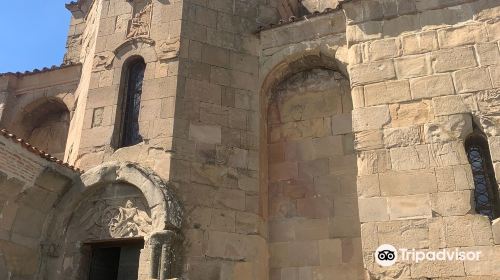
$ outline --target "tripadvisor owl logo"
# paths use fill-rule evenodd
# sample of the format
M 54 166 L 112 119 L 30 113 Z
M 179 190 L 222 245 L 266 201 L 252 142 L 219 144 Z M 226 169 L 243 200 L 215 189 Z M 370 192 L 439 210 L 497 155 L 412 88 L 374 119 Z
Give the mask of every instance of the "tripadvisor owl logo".
M 386 244 L 382 244 L 384 245 L 379 246 L 375 252 L 375 259 L 376 263 L 383 267 L 387 267 L 391 266 L 395 264 L 397 260 L 398 254 L 397 250 L 394 246 Z

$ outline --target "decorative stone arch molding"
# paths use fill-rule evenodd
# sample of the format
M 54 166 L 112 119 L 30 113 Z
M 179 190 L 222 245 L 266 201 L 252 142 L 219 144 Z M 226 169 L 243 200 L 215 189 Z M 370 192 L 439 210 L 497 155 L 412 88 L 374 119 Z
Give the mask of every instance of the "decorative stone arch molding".
M 125 62 L 130 58 L 136 56 L 140 56 L 144 58 L 145 63 L 156 62 L 158 58 L 155 47 L 156 44 L 155 41 L 149 38 L 137 37 L 139 38 L 132 38 L 125 41 L 121 44 L 113 51 L 108 51 L 100 53 L 95 55 L 94 59 L 93 68 L 93 72 L 98 72 L 115 68 L 122 68 Z
M 42 257 L 45 268 L 44 276 L 54 279 L 86 279 L 81 277 L 88 274 L 90 255 L 90 247 L 85 244 L 105 241 L 109 242 L 122 241 L 132 238 L 144 238 L 144 247 L 141 251 L 139 265 L 139 279 L 165 279 L 175 277 L 180 271 L 180 246 L 182 242 L 181 227 L 183 220 L 183 211 L 180 203 L 166 182 L 149 170 L 130 162 L 109 162 L 96 167 L 84 173 L 81 177 L 81 184 L 72 188 L 55 210 L 52 222 L 48 225 L 45 243 L 50 250 L 45 250 Z
M 139 189 L 144 196 L 152 212 L 154 226 L 153 231 L 166 230 L 180 230 L 182 222 L 182 210 L 179 202 L 165 182 L 151 171 L 130 162 L 108 162 L 94 168 L 86 172 L 82 176 L 82 182 L 88 192 L 90 188 L 95 188 L 103 185 L 118 182 L 123 182 L 134 186 Z
M 277 84 L 289 76 L 302 71 L 314 68 L 325 68 L 338 71 L 348 78 L 347 65 L 347 49 L 343 42 L 338 42 L 338 45 L 333 45 L 319 40 L 298 44 L 288 45 L 268 58 L 262 65 L 259 84 L 261 89 L 261 94 L 267 94 Z

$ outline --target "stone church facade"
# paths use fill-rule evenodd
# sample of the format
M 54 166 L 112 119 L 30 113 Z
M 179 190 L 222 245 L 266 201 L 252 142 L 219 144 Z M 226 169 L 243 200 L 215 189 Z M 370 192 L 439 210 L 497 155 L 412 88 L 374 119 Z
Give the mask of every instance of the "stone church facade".
M 72 16 L 63 65 L 24 73 L 0 73 L 0 176 L 0 280 L 101 279 L 286 280 L 427 279 L 481 280 L 500 279 L 500 201 L 497 190 L 500 173 L 500 3 L 494 0 L 80 0 L 66 5 Z M 480 260 L 422 261 L 400 260 L 390 268 L 377 265 L 374 253 L 381 244 L 425 251 L 448 250 L 481 251 Z

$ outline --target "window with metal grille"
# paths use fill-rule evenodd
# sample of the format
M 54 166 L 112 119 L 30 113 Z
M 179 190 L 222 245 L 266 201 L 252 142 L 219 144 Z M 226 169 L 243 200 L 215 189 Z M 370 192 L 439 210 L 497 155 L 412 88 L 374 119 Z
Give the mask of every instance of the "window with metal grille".
M 145 69 L 146 65 L 143 59 L 138 59 L 131 63 L 128 68 L 127 78 L 125 88 L 125 94 L 123 102 L 123 112 L 121 136 L 121 147 L 131 146 L 139 143 L 143 141 L 139 128 L 139 120 L 140 106 Z
M 486 136 L 481 133 L 476 131 L 466 139 L 465 146 L 468 158 L 472 169 L 473 179 L 475 187 L 474 191 L 475 207 L 476 212 L 482 215 L 488 216 L 492 220 L 498 218 L 500 214 L 499 195 L 493 167 L 490 156 L 490 153 Z

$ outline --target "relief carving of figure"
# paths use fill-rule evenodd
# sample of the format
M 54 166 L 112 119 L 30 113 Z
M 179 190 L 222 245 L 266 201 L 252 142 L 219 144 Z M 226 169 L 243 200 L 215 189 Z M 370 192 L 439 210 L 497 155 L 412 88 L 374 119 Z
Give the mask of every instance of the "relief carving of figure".
M 127 38 L 131 38 L 143 36 L 148 36 L 149 34 L 150 21 L 152 5 L 148 4 L 140 11 L 134 15 L 130 22 L 129 29 L 129 31 L 127 35 Z
M 145 236 L 151 232 L 152 228 L 152 220 L 147 212 L 133 202 L 138 202 L 134 199 L 129 199 L 124 203 L 123 201 L 101 200 L 97 201 L 90 206 L 79 219 L 79 228 L 86 233 L 86 239 L 93 239 L 122 238 L 132 237 Z M 126 206 L 119 206 L 124 204 Z
M 162 60 L 165 60 L 174 58 L 178 56 L 179 55 L 180 43 L 180 39 L 178 38 L 174 38 L 161 42 L 157 48 L 158 57 Z
M 110 219 L 109 226 L 109 230 L 111 237 L 116 238 L 143 236 L 151 231 L 152 220 L 145 211 L 138 209 L 131 200 L 127 200 L 125 207 L 119 207 L 118 211 L 114 217 Z
M 109 68 L 113 63 L 115 56 L 112 52 L 105 52 L 95 55 L 95 56 L 93 64 L 93 70 L 94 72 L 99 71 L 101 71 L 105 69 L 109 69 Z

